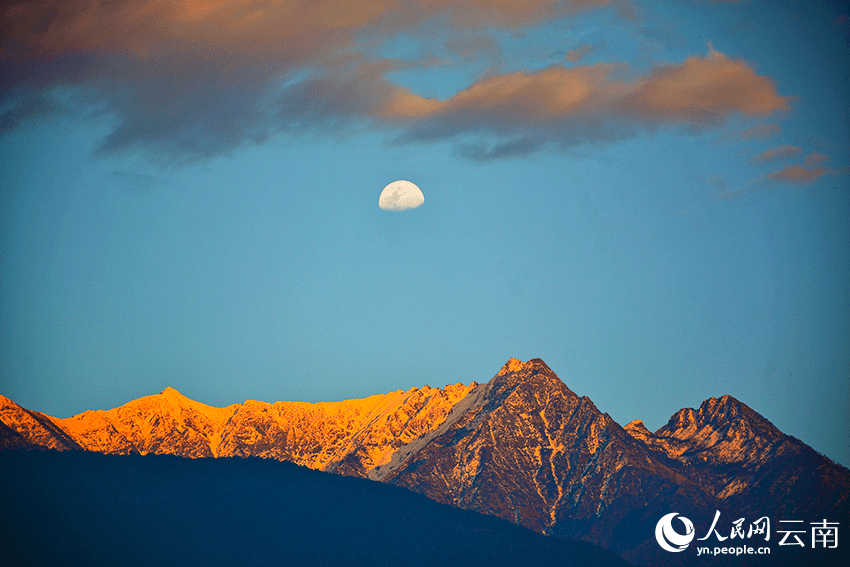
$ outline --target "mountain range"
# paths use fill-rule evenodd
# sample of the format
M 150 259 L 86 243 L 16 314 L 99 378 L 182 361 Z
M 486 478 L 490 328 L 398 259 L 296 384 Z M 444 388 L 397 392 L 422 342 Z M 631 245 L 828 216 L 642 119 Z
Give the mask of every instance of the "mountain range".
M 498 517 L 549 536 L 598 544 L 639 565 L 714 564 L 713 558 L 697 557 L 696 541 L 683 554 L 664 551 L 655 540 L 656 523 L 671 511 L 692 520 L 698 536 L 707 535 L 707 546 L 734 545 L 734 521 L 743 518 L 745 528 L 759 518 L 769 518 L 773 533 L 762 545 L 771 547 L 771 564 L 809 562 L 824 564 L 846 556 L 841 548 L 820 550 L 780 547 L 777 540 L 783 521 L 815 522 L 824 519 L 847 527 L 850 519 L 850 472 L 792 436 L 785 435 L 761 415 L 729 395 L 708 399 L 697 409 L 682 409 L 653 434 L 639 420 L 622 427 L 589 400 L 572 392 L 542 360 L 509 360 L 489 382 L 409 389 L 357 400 L 321 403 L 248 401 L 218 409 L 189 399 L 172 388 L 110 410 L 90 411 L 63 420 L 23 408 L 0 395 L 0 448 L 38 448 L 120 454 L 164 454 L 185 457 L 260 457 L 290 462 L 339 475 L 361 477 L 406 488 L 444 504 Z M 715 533 L 708 529 L 718 513 Z M 757 547 L 753 538 L 743 543 Z

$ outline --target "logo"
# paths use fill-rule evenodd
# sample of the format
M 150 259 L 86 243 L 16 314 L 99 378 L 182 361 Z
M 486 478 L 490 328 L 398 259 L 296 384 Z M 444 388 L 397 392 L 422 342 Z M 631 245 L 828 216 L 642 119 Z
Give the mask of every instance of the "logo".
M 675 512 L 664 515 L 658 522 L 655 529 L 655 536 L 658 543 L 662 548 L 669 552 L 680 552 L 685 550 L 695 536 L 694 526 L 690 520 Z M 672 523 L 673 519 L 678 516 L 685 529 L 685 534 L 680 534 L 674 529 Z
M 771 540 L 771 519 L 768 515 L 760 517 L 747 523 L 746 517 L 740 517 L 731 522 L 731 530 L 728 522 L 721 522 L 721 512 L 717 509 L 711 524 L 704 537 L 696 538 L 696 542 L 706 542 L 706 545 L 696 544 L 696 556 L 741 555 L 771 555 L 771 547 L 764 545 L 758 547 L 749 545 L 750 541 L 763 539 L 766 544 Z M 823 519 L 816 522 L 810 522 L 810 531 L 803 520 L 779 520 L 780 527 L 773 533 L 784 536 L 778 541 L 778 546 L 797 546 L 805 548 L 811 543 L 811 548 L 837 549 L 840 523 Z M 659 546 L 668 552 L 678 553 L 684 551 L 695 538 L 695 528 L 690 520 L 673 512 L 665 515 L 656 523 L 655 536 Z M 673 528 L 673 520 L 678 517 L 684 528 L 684 534 Z M 716 539 L 717 543 L 726 544 L 709 547 L 710 539 Z

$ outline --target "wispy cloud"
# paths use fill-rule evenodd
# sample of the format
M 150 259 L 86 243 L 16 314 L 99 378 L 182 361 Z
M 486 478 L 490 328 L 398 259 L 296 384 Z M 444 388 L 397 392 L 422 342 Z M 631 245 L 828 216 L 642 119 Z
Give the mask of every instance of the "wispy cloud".
M 780 171 L 769 174 L 768 178 L 789 183 L 800 184 L 811 184 L 825 174 L 831 172 L 828 169 L 819 167 L 809 168 L 804 167 L 798 164 L 796 164 L 785 168 Z
M 810 167 L 824 163 L 830 160 L 829 156 L 815 152 L 812 152 L 805 158 L 804 163 L 805 167 Z
M 579 48 L 567 51 L 566 60 L 574 63 L 577 62 L 590 52 L 593 48 L 589 45 L 585 45 Z
M 794 164 L 779 171 L 768 174 L 768 178 L 777 181 L 796 184 L 809 184 L 814 182 L 825 174 L 836 175 L 843 174 L 843 171 L 838 171 L 830 167 L 817 167 L 831 160 L 830 157 L 816 152 L 813 152 L 806 156 L 802 165 Z
M 423 98 L 406 89 L 396 88 L 391 95 L 382 97 L 376 113 L 385 123 L 393 123 L 406 130 L 403 139 L 412 140 L 446 139 L 472 133 L 484 134 L 494 141 L 489 145 L 480 141 L 469 154 L 484 158 L 526 153 L 547 145 L 566 147 L 585 142 L 627 137 L 642 129 L 679 125 L 703 127 L 721 123 L 730 115 L 763 116 L 787 109 L 790 99 L 779 95 L 771 79 L 758 75 L 745 63 L 712 50 L 707 57 L 692 57 L 679 65 L 667 65 L 629 81 L 617 79 L 629 70 L 623 67 L 603 64 L 568 67 L 557 65 L 535 72 L 520 72 L 487 77 L 445 100 Z
M 776 123 L 761 124 L 739 131 L 731 131 L 726 133 L 722 138 L 723 141 L 736 140 L 761 139 L 765 139 L 773 137 L 779 134 L 782 129 L 780 124 Z
M 802 151 L 800 147 L 784 144 L 784 145 L 765 151 L 752 159 L 756 162 L 763 163 L 781 160 L 793 157 L 797 155 Z
M 57 112 L 63 109 L 62 105 L 57 102 L 39 94 L 35 94 L 23 100 L 8 110 L 0 114 L 0 134 L 13 130 L 29 119 Z

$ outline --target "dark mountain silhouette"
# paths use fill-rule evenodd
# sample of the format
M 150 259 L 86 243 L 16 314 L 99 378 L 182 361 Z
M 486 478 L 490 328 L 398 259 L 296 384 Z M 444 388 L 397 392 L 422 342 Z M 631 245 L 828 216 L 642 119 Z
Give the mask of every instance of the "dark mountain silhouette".
M 257 458 L 186 459 L 167 455 L 105 455 L 87 452 L 0 451 L 0 534 L 4 566 L 163 566 L 167 567 L 257 565 L 303 566 L 314 565 L 430 567 L 444 565 L 541 566 L 628 566 L 622 558 L 597 546 L 549 538 L 500 519 L 442 505 L 410 491 L 362 479 L 327 474 L 289 463 Z

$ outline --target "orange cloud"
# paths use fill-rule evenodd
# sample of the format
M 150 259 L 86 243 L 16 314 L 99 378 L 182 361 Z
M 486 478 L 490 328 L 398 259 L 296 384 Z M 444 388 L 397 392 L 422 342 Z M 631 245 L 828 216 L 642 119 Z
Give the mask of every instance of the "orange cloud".
M 812 168 L 808 169 L 796 164 L 777 172 L 772 173 L 767 176 L 771 179 L 790 183 L 805 184 L 809 184 L 815 181 L 830 170 L 823 168 Z
M 785 144 L 778 147 L 764 152 L 755 157 L 754 161 L 762 163 L 784 159 L 796 156 L 801 152 L 802 148 Z
M 571 67 L 557 65 L 535 72 L 520 72 L 487 77 L 445 100 L 425 98 L 402 88 L 396 88 L 376 106 L 374 112 L 381 120 L 407 128 L 407 137 L 415 139 L 449 138 L 457 134 L 483 132 L 507 138 L 504 142 L 517 151 L 530 151 L 546 143 L 567 146 L 585 141 L 616 138 L 630 135 L 635 128 L 682 124 L 702 126 L 719 122 L 731 115 L 764 116 L 789 108 L 790 98 L 780 96 L 771 80 L 757 74 L 746 64 L 712 50 L 708 57 L 692 57 L 680 65 L 669 65 L 629 82 L 615 78 L 615 72 L 625 68 L 605 64 Z
M 606 80 L 611 70 L 610 65 L 598 65 L 590 67 L 567 68 L 556 66 L 533 73 L 518 72 L 486 78 L 446 100 L 427 99 L 400 89 L 397 93 L 380 112 L 382 116 L 391 119 L 404 118 L 451 117 L 468 122 L 480 120 L 523 123 L 546 121 L 564 116 L 596 103 L 589 98 L 606 90 L 612 95 L 615 83 Z
M 810 167 L 824 163 L 830 160 L 829 156 L 815 152 L 808 154 L 804 161 L 804 165 L 807 167 Z
M 660 120 L 681 120 L 696 123 L 708 123 L 715 122 L 732 113 L 739 113 L 749 116 L 769 115 L 777 111 L 788 109 L 790 98 L 777 95 L 775 84 L 770 79 L 758 75 L 743 61 L 731 59 L 712 49 L 708 57 L 690 57 L 682 65 L 667 65 L 656 70 L 646 79 L 637 84 L 635 91 L 625 102 L 624 109 L 644 118 Z
M 180 37 L 188 42 L 205 41 L 251 50 L 250 44 L 266 44 L 294 36 L 304 38 L 317 35 L 316 44 L 327 41 L 326 30 L 357 30 L 369 25 L 388 24 L 397 29 L 409 27 L 438 14 L 448 14 L 458 25 L 471 26 L 494 24 L 509 27 L 524 25 L 551 15 L 607 5 L 612 0 L 528 0 L 524 2 L 509 0 L 469 0 L 460 4 L 450 0 L 278 0 L 146 0 L 103 2 L 88 0 L 35 0 L 28 2 L 9 3 L 1 10 L 3 39 L 15 41 L 15 49 L 10 49 L 5 41 L 2 49 L 3 58 L 18 55 L 22 52 L 55 53 L 106 49 L 146 53 L 158 39 Z M 281 51 L 294 47 L 281 45 Z
M 533 122 L 604 111 L 628 116 L 645 122 L 713 122 L 736 112 L 751 116 L 766 115 L 788 108 L 789 98 L 778 95 L 774 84 L 769 79 L 756 75 L 745 63 L 732 60 L 714 51 L 708 58 L 691 57 L 680 66 L 670 65 L 654 72 L 648 77 L 629 83 L 622 82 L 609 78 L 615 66 L 605 64 L 570 68 L 555 66 L 533 73 L 520 72 L 486 78 L 446 100 L 425 99 L 406 91 L 399 90 L 397 95 L 381 113 L 388 117 L 448 115 L 468 116 L 477 112 L 502 121 Z
M 788 167 L 780 171 L 772 173 L 767 176 L 771 179 L 790 183 L 805 184 L 809 184 L 826 174 L 836 175 L 846 173 L 843 171 L 837 171 L 832 168 L 815 167 L 831 160 L 829 156 L 815 152 L 811 152 L 805 159 L 803 165 L 796 164 Z

